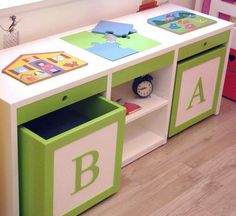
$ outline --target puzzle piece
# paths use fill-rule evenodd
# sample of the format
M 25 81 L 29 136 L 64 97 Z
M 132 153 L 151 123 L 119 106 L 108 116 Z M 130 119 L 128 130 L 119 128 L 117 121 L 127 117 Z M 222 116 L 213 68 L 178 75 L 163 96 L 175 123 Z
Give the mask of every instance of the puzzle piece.
M 182 20 L 178 20 L 178 24 L 188 24 L 190 22 L 188 20 L 184 20 L 180 19 Z
M 104 37 L 107 41 L 108 42 L 115 42 L 117 38 L 116 36 L 112 34 L 107 34 L 107 32 L 104 36 Z
M 173 20 L 179 16 L 178 13 L 174 12 L 175 13 L 170 13 L 166 15 L 166 19 L 170 19 Z
M 39 60 L 32 62 L 29 64 L 43 72 L 49 73 L 49 74 L 53 75 L 53 74 L 65 72 L 63 69 L 46 61 L 44 60 L 40 60 L 39 58 Z
M 179 26 L 175 23 L 171 23 L 169 27 L 171 29 L 178 29 L 182 27 Z
M 81 32 L 74 34 L 61 38 L 61 39 L 74 45 L 82 48 L 87 49 L 91 47 L 92 47 L 92 43 L 96 42 L 99 43 L 106 43 L 107 41 L 104 37 L 103 35 L 90 32 L 86 31 L 82 32 Z
M 193 24 L 189 23 L 190 24 L 186 24 L 185 27 L 187 29 L 192 29 L 197 27 Z
M 208 22 L 208 20 L 204 18 L 202 18 L 193 20 L 195 22 L 200 23 L 198 24 L 203 24 Z
M 129 35 L 125 38 L 118 38 L 117 37 L 116 42 L 120 44 L 120 48 L 130 48 L 134 50 L 136 50 L 140 52 L 154 47 L 160 45 L 160 43 L 156 41 L 149 38 L 143 36 L 137 33 L 135 33 L 130 35 Z
M 107 21 L 101 20 L 103 21 L 100 21 L 92 31 L 92 32 L 96 33 L 100 33 L 104 34 L 107 33 L 114 34 L 116 36 L 120 37 L 125 36 L 131 33 L 133 33 L 134 29 L 132 24 L 121 23 L 117 22 Z
M 186 16 L 191 19 L 195 19 L 196 17 L 196 15 L 194 14 L 189 14 L 191 15 Z
M 93 43 L 93 47 L 92 48 L 88 48 L 87 50 L 93 53 L 109 60 L 114 61 L 130 55 L 137 53 L 138 51 L 128 48 L 120 48 L 118 43 L 105 43 L 101 44 L 97 43 Z

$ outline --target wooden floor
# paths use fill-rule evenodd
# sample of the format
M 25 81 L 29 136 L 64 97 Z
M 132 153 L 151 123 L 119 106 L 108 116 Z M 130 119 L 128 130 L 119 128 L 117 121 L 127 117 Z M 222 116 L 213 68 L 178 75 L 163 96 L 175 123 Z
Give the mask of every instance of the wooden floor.
M 122 169 L 122 177 L 121 190 L 117 193 L 81 215 L 86 216 L 236 216 L 236 103 L 223 98 L 220 115 L 210 117 L 170 139 L 166 145 L 152 152 Z

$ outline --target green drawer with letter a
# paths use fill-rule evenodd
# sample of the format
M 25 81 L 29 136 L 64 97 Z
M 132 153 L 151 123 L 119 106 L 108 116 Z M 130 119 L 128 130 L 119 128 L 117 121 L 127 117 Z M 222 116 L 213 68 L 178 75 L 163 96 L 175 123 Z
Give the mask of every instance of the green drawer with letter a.
M 182 61 L 178 63 L 175 84 L 174 95 L 172 105 L 171 115 L 169 129 L 169 138 L 194 124 L 215 113 L 216 111 L 217 103 L 220 96 L 219 94 L 220 88 L 222 81 L 222 75 L 226 51 L 225 45 L 211 50 Z

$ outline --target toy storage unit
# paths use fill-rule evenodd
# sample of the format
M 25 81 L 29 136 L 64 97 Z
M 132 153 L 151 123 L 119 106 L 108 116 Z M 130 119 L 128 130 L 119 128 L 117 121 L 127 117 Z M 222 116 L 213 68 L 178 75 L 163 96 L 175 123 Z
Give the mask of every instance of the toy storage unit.
M 77 215 L 105 198 L 118 191 L 120 183 L 120 177 L 121 167 L 125 112 L 123 107 L 102 97 L 97 95 L 91 97 L 91 91 L 87 91 L 88 98 L 80 100 L 80 89 L 87 89 L 93 85 L 97 85 L 102 92 L 107 85 L 99 85 L 106 82 L 104 77 L 86 84 L 66 91 L 26 106 L 19 110 L 18 117 L 20 124 L 18 127 L 19 138 L 18 142 L 19 154 L 19 176 L 20 198 L 20 215 L 28 216 L 71 215 Z M 55 111 L 51 112 L 47 111 L 49 103 L 54 104 Z M 28 107 L 40 107 L 40 109 L 36 109 L 27 115 Z M 87 94 L 83 91 L 83 96 Z
M 227 43 L 230 32 L 225 32 L 181 48 L 179 52 L 177 69 L 172 108 L 169 129 L 169 138 L 194 124 L 215 113 L 216 111 L 220 88 L 226 52 L 226 48 L 224 43 Z
M 121 167 L 130 163 L 167 142 L 167 137 L 180 131 L 208 115 L 218 112 L 220 101 L 219 95 L 222 89 L 221 72 L 225 50 L 224 45 L 229 47 L 228 38 L 233 25 L 225 21 L 216 19 L 217 23 L 180 36 L 148 24 L 146 19 L 178 10 L 186 9 L 169 3 L 154 9 L 118 18 L 118 22 L 133 24 L 139 33 L 154 40 L 160 41 L 160 45 L 116 61 L 111 62 L 98 56 L 73 46 L 59 38 L 68 34 L 91 30 L 91 26 L 76 29 L 70 32 L 57 35 L 7 50 L 0 51 L 1 69 L 22 53 L 40 53 L 54 51 L 60 49 L 78 58 L 82 57 L 88 63 L 86 67 L 28 86 L 0 72 L 0 190 L 0 215 L 9 216 L 56 216 L 61 215 L 70 216 L 77 215 L 114 193 L 119 189 Z M 148 74 L 152 77 L 153 90 L 149 98 L 139 98 L 132 90 L 133 79 Z M 123 100 L 140 106 L 139 110 L 126 115 L 125 108 L 112 101 L 114 95 L 120 95 Z M 205 88 L 206 77 L 210 84 Z M 184 110 L 180 105 L 187 102 Z M 212 71 L 208 69 L 213 62 Z M 168 132 L 170 122 L 172 126 Z M 189 88 L 188 83 L 193 83 Z M 207 67 L 207 71 L 201 68 Z

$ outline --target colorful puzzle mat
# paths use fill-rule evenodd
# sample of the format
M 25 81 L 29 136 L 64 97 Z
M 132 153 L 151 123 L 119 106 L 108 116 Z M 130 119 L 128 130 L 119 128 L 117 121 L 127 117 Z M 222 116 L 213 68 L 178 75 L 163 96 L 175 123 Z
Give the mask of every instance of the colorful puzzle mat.
M 148 23 L 153 25 L 167 30 L 173 32 L 177 34 L 182 34 L 199 29 L 200 28 L 216 23 L 216 21 L 202 16 L 197 15 L 193 13 L 185 11 L 174 11 L 174 12 L 151 18 L 147 20 Z
M 31 54 L 25 54 L 20 56 L 1 71 L 7 74 L 28 85 L 34 83 L 38 82 L 45 79 L 79 68 L 83 66 L 87 65 L 87 63 L 64 52 L 60 50 L 60 52 L 39 53 Z
M 154 47 L 160 45 L 160 43 L 149 38 L 143 36 L 137 33 L 132 33 L 127 35 L 123 37 L 118 37 L 113 34 L 101 33 L 96 33 L 86 31 L 80 32 L 75 34 L 64 37 L 62 39 L 67 42 L 93 53 L 109 60 L 114 61 L 125 57 Z

